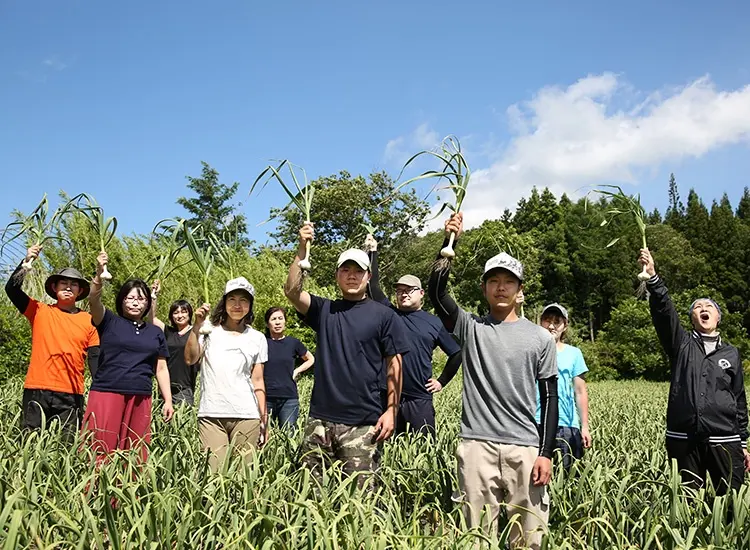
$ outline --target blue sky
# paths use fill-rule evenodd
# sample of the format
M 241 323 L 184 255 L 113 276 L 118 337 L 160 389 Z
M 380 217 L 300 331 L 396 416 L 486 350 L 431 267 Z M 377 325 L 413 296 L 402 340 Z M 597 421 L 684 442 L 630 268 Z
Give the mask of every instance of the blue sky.
M 709 202 L 726 191 L 735 205 L 743 187 L 750 184 L 748 146 L 750 127 L 750 4 L 738 0 L 709 6 L 701 1 L 627 2 L 536 3 L 419 1 L 343 2 L 158 1 L 106 2 L 87 0 L 6 0 L 0 8 L 0 153 L 6 197 L 2 217 L 14 208 L 30 211 L 44 194 L 91 192 L 111 215 L 117 215 L 123 232 L 147 232 L 159 218 L 183 214 L 175 199 L 187 193 L 185 175 L 200 175 L 201 159 L 215 167 L 225 182 L 240 181 L 242 206 L 252 225 L 266 218 L 269 207 L 284 202 L 280 191 L 269 186 L 259 197 L 245 197 L 251 183 L 270 158 L 289 158 L 315 176 L 346 170 L 358 174 L 386 168 L 395 175 L 405 157 L 451 133 L 461 137 L 477 176 L 466 211 L 469 226 L 499 213 L 535 185 L 571 192 L 588 184 L 615 181 L 641 192 L 646 206 L 665 208 L 668 172 L 675 171 L 684 197 L 692 186 Z M 251 229 L 251 237 L 263 241 L 268 227 Z

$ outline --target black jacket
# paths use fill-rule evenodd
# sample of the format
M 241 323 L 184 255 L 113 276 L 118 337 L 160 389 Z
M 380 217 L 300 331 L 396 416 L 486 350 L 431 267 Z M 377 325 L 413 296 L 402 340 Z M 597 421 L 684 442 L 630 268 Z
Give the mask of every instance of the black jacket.
M 662 346 L 670 361 L 671 377 L 667 414 L 667 437 L 678 439 L 693 439 L 715 443 L 741 442 L 745 448 L 748 435 L 748 414 L 741 357 L 737 348 L 719 339 L 715 350 L 707 355 L 700 334 L 694 331 L 688 332 L 681 326 L 678 314 L 669 296 L 666 284 L 656 275 L 648 283 L 650 309 L 654 325 Z

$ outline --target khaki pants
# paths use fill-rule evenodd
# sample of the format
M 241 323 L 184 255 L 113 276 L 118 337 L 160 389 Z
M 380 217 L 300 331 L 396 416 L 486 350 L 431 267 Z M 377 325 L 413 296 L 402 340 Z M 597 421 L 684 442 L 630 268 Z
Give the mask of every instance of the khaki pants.
M 497 533 L 499 515 L 501 504 L 505 507 L 506 516 L 510 520 L 517 514 L 510 531 L 511 546 L 516 547 L 520 546 L 540 549 L 543 535 L 547 528 L 549 512 L 549 498 L 546 486 L 534 486 L 532 480 L 533 466 L 538 456 L 538 448 L 508 445 L 485 441 L 464 439 L 460 443 L 457 450 L 459 487 L 463 494 L 464 513 L 470 527 L 481 526 L 486 533 Z M 482 514 L 486 505 L 489 509 Z
M 213 472 L 218 471 L 224 460 L 230 445 L 249 461 L 252 455 L 252 451 L 257 448 L 260 434 L 260 419 L 212 418 L 202 417 L 198 419 L 200 440 L 203 450 L 210 450 L 209 465 Z

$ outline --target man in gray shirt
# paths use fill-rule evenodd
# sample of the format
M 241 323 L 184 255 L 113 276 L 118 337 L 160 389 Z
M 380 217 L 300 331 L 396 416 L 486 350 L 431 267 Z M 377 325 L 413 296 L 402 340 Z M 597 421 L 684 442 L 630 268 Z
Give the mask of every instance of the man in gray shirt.
M 547 488 L 551 473 L 551 462 L 558 420 L 556 347 L 549 332 L 516 314 L 516 302 L 523 283 L 523 265 L 517 260 L 502 252 L 486 262 L 481 287 L 490 309 L 489 315 L 478 317 L 460 308 L 446 291 L 449 270 L 433 269 L 429 284 L 429 295 L 439 317 L 461 346 L 464 384 L 460 443 L 457 450 L 459 483 L 464 502 L 464 512 L 471 527 L 481 525 L 486 532 L 493 532 L 497 527 L 501 503 L 509 519 L 518 514 L 518 522 L 511 532 L 512 545 L 539 549 L 549 516 L 549 499 Z M 456 213 L 446 223 L 446 238 L 452 232 L 460 236 L 462 229 L 462 213 Z M 537 384 L 541 403 L 541 435 L 535 422 Z M 484 506 L 489 507 L 488 513 L 482 516 Z

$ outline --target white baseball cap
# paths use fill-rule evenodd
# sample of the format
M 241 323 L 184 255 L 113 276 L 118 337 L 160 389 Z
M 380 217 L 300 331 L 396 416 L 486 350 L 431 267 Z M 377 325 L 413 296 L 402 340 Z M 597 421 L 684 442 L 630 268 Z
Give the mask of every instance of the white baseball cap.
M 405 286 L 415 287 L 418 289 L 422 290 L 422 284 L 419 278 L 413 275 L 404 275 L 396 282 L 394 286 L 404 285 Z
M 368 270 L 370 269 L 370 261 L 367 253 L 359 249 L 353 248 L 341 253 L 337 261 L 337 268 L 341 267 L 346 261 L 353 261 L 363 269 Z
M 239 278 L 232 279 L 227 282 L 225 288 L 224 296 L 226 296 L 231 292 L 237 290 L 243 290 L 250 294 L 250 296 L 254 298 L 255 292 L 253 285 L 248 282 L 246 278 L 242 277 L 237 277 Z
M 567 309 L 558 303 L 553 303 L 546 305 L 543 309 L 541 314 L 542 316 L 547 312 L 551 310 L 557 310 L 567 322 L 569 319 L 569 317 Z
M 483 277 L 483 281 L 488 272 L 495 269 L 504 269 L 510 272 L 514 275 L 521 281 L 523 281 L 523 266 L 521 262 L 504 252 L 489 259 L 485 264 Z

